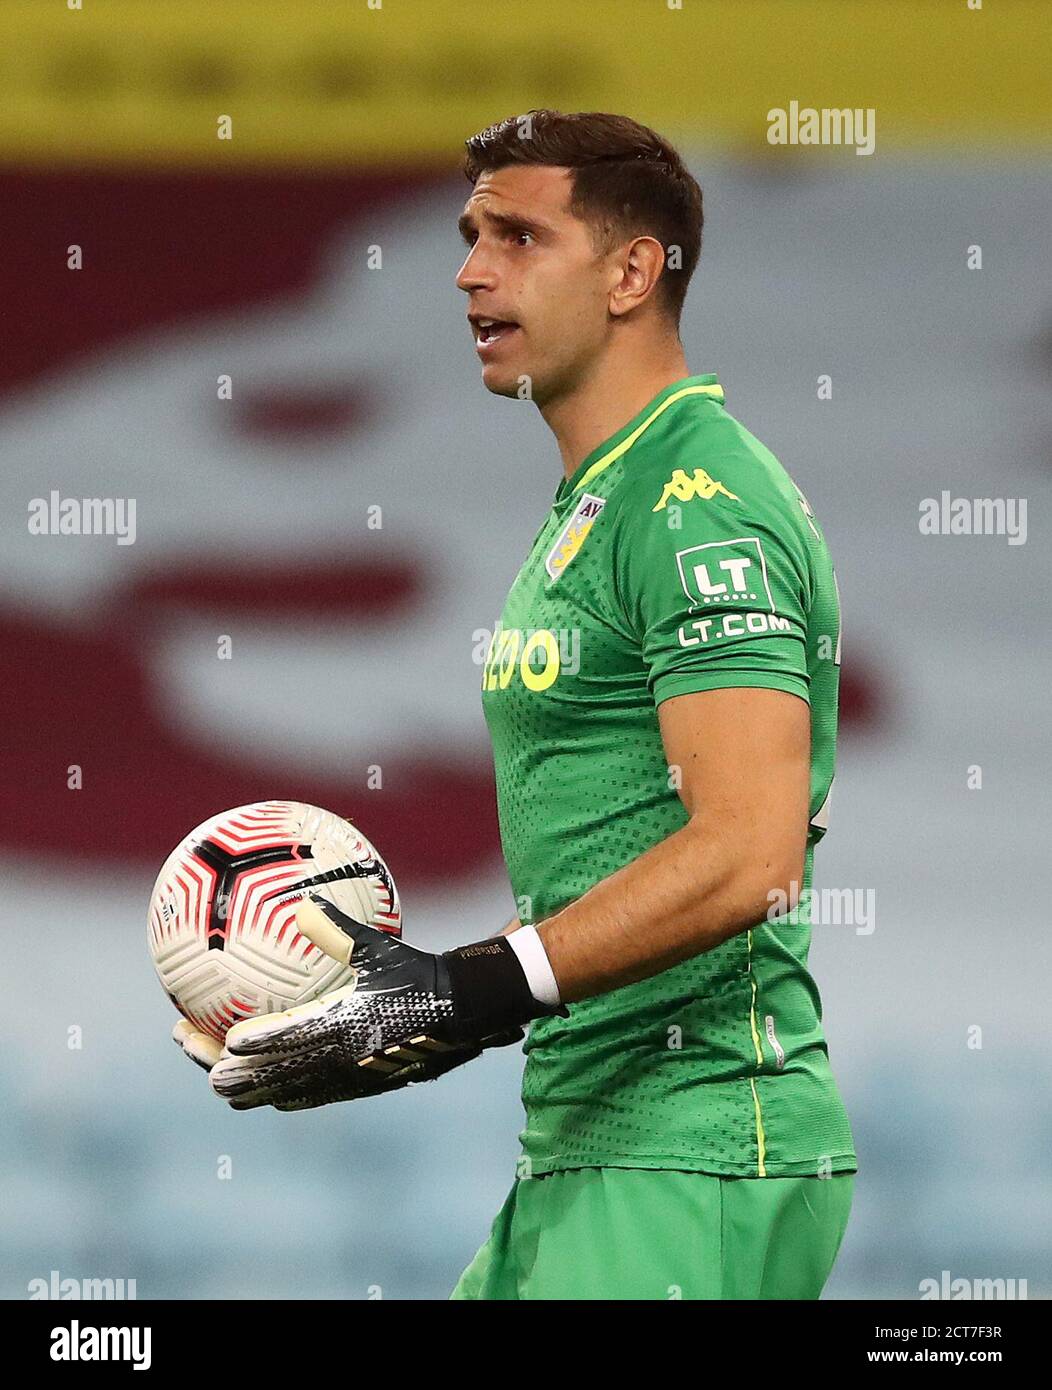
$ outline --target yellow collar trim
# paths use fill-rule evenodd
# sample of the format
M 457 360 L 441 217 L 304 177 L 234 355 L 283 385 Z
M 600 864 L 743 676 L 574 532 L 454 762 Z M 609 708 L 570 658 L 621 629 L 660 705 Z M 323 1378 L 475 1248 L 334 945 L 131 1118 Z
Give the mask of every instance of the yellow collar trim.
M 712 396 L 722 401 L 724 397 L 723 388 L 717 384 L 695 384 L 681 389 L 672 393 L 634 430 L 624 439 L 589 468 L 572 491 L 577 492 L 588 484 L 601 472 L 621 457 L 665 410 L 684 397 L 699 394 Z

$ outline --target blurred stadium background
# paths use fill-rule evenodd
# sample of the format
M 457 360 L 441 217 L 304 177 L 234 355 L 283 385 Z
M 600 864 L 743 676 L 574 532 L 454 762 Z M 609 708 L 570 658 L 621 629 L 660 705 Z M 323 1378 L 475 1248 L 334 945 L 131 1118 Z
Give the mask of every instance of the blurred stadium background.
M 269 796 L 312 800 L 355 818 L 384 851 L 402 887 L 410 939 L 435 949 L 497 929 L 514 910 L 499 857 L 476 653 L 558 483 L 558 458 L 536 411 L 485 395 L 456 287 L 461 142 L 483 124 L 535 106 L 626 111 L 680 142 L 706 193 L 706 244 L 683 324 L 691 370 L 719 373 L 730 408 L 781 457 L 821 515 L 837 564 L 844 609 L 844 720 L 832 828 L 817 861 L 818 885 L 874 893 L 875 928 L 816 927 L 813 952 L 834 1064 L 855 1128 L 861 1167 L 853 1219 L 827 1296 L 916 1298 L 922 1278 L 1026 1278 L 1030 1298 L 1052 1294 L 1052 1107 L 1048 1079 L 1048 616 L 1052 334 L 1047 5 L 894 0 L 546 3 L 312 3 L 86 0 L 82 8 L 7 0 L 1 7 L 0 216 L 4 350 L 0 357 L 0 643 L 4 704 L 0 1295 L 23 1299 L 34 1277 L 135 1278 L 139 1297 L 443 1298 L 480 1242 L 515 1173 L 519 1054 L 494 1053 L 430 1089 L 301 1116 L 228 1114 L 167 1039 L 174 1018 L 145 954 L 145 904 L 160 860 L 189 828 L 218 809 Z M 765 113 L 789 103 L 876 108 L 876 153 L 768 146 Z M 919 535 L 918 505 L 941 492 L 1029 499 L 1029 540 Z M 138 538 L 30 536 L 27 504 L 50 494 L 136 498 Z M 232 636 L 233 660 L 217 660 L 218 635 Z

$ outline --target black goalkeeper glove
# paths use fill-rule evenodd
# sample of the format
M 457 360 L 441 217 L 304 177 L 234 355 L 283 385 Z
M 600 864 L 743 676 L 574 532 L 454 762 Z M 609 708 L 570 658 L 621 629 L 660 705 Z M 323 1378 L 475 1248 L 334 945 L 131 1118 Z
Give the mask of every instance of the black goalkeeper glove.
M 521 1041 L 523 1025 L 532 1018 L 566 1010 L 549 1008 L 533 997 L 517 957 L 505 937 L 497 937 L 438 955 L 422 951 L 370 926 L 355 921 L 328 902 L 314 896 L 299 907 L 296 920 L 299 931 L 332 958 L 351 965 L 357 973 L 353 983 L 291 1010 L 244 1020 L 229 1030 L 221 1059 L 210 1070 L 210 1085 L 237 1110 L 269 1104 L 280 1110 L 304 1109 L 374 1094 L 433 1079 L 481 1054 L 485 1048 Z

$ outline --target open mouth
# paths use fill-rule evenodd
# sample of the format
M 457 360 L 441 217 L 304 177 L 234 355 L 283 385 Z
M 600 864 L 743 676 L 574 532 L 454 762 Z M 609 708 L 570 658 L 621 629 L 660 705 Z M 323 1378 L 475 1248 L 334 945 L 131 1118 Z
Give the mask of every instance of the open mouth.
M 490 349 L 506 339 L 520 326 L 512 321 L 485 318 L 476 321 L 476 345 L 479 350 Z

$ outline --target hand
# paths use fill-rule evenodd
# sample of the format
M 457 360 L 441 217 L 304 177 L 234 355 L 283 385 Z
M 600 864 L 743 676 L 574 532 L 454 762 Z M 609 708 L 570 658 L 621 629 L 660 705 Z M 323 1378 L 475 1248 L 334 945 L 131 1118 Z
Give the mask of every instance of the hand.
M 181 1018 L 173 1027 L 172 1038 L 195 1064 L 208 1072 L 220 1060 L 224 1045 L 210 1035 L 198 1029 L 187 1019 Z
M 328 902 L 311 897 L 298 908 L 296 920 L 299 931 L 334 959 L 350 964 L 357 972 L 353 983 L 290 1010 L 241 1021 L 229 1030 L 222 1054 L 211 1067 L 210 1085 L 237 1110 L 269 1104 L 280 1110 L 304 1109 L 401 1088 L 408 1084 L 433 1079 L 481 1054 L 484 1048 L 521 1041 L 522 1028 L 506 1026 L 477 1034 L 456 1004 L 447 957 L 424 952 L 374 928 L 354 921 Z

